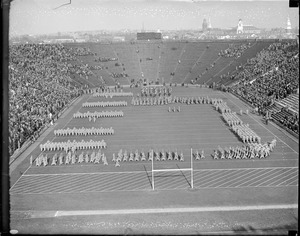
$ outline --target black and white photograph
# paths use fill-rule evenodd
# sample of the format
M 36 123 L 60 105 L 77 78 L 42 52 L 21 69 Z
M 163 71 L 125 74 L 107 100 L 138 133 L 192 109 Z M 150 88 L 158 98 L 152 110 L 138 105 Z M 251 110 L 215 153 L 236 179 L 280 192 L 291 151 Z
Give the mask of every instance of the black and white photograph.
M 286 0 L 26 0 L 2 0 L 3 23 L 2 118 L 2 230 L 2 234 L 103 235 L 298 235 L 299 157 L 299 1 Z

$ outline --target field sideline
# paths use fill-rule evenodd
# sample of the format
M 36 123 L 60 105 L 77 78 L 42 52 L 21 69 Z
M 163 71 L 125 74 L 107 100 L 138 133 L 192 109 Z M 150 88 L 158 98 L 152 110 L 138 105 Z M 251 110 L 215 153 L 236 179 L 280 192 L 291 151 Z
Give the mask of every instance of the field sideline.
M 98 101 L 107 99 L 85 95 L 69 109 L 57 121 L 35 144 L 22 154 L 11 169 L 11 186 L 10 193 L 11 207 L 13 219 L 11 223 L 12 227 L 19 228 L 20 232 L 28 232 L 26 226 L 21 223 L 30 218 L 33 225 L 37 217 L 31 217 L 28 212 L 70 211 L 107 210 L 167 208 L 204 207 L 214 206 L 225 207 L 260 206 L 264 209 L 269 206 L 274 206 L 274 219 L 280 216 L 284 210 L 291 228 L 298 216 L 293 209 L 297 206 L 299 153 L 298 140 L 294 140 L 272 124 L 266 125 L 262 122 L 261 118 L 253 114 L 239 116 L 242 121 L 249 124 L 250 128 L 262 138 L 262 143 L 277 138 L 277 144 L 271 155 L 265 159 L 243 160 L 213 160 L 211 155 L 217 147 L 242 146 L 243 144 L 224 122 L 219 112 L 215 110 L 211 104 L 203 104 L 191 105 L 175 104 L 171 106 L 181 107 L 181 112 L 167 112 L 169 105 L 159 106 L 130 106 L 131 98 L 118 97 L 106 100 L 128 100 L 128 107 L 88 108 L 82 108 L 82 103 L 86 101 Z M 39 142 L 44 143 L 48 140 L 59 141 L 69 140 L 105 140 L 107 144 L 107 149 L 103 150 L 108 159 L 108 166 L 87 163 L 81 164 L 43 167 L 29 166 L 29 156 L 36 157 L 41 154 L 39 147 Z M 204 151 L 206 158 L 198 161 L 194 161 L 194 190 L 191 190 L 191 177 L 189 171 L 167 172 L 155 173 L 155 191 L 152 191 L 151 178 L 151 162 L 121 162 L 121 167 L 115 167 L 112 161 L 112 153 L 116 153 L 121 149 L 134 152 L 136 150 L 147 152 L 151 149 L 183 152 L 185 158 L 184 162 L 175 161 L 155 162 L 155 169 L 174 168 L 190 168 L 190 149 Z M 246 104 L 230 94 L 203 88 L 197 88 L 173 87 L 172 95 L 179 96 L 208 96 L 212 98 L 222 98 L 232 110 L 238 113 L 240 109 L 250 109 Z M 113 127 L 116 134 L 109 136 L 81 136 L 55 137 L 53 133 L 54 128 L 93 127 Z M 90 123 L 87 119 L 73 119 L 73 114 L 78 111 L 123 110 L 124 118 L 102 118 Z M 290 205 L 294 207 L 287 209 L 275 209 L 280 205 Z M 272 216 L 268 216 L 265 223 L 265 227 L 269 227 Z M 55 152 L 45 152 L 50 158 Z M 228 230 L 220 226 L 216 231 Z M 133 88 L 134 95 L 140 91 Z M 62 221 L 60 230 L 65 230 Z M 203 231 L 209 230 L 203 226 Z M 41 218 L 48 217 L 42 214 Z M 55 215 L 60 218 L 64 216 Z

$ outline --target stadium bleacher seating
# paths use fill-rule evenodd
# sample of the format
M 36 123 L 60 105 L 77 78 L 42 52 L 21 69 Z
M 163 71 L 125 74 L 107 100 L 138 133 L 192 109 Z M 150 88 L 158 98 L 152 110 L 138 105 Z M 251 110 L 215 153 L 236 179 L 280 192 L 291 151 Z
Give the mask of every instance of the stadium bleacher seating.
M 81 94 L 83 89 L 96 88 L 103 86 L 130 85 L 134 84 L 141 85 L 146 80 L 150 83 L 178 83 L 211 84 L 215 83 L 228 86 L 228 90 L 238 95 L 253 105 L 259 107 L 263 113 L 270 110 L 273 118 L 294 130 L 298 127 L 298 117 L 299 95 L 295 94 L 295 89 L 299 88 L 299 64 L 298 47 L 295 41 L 284 41 L 280 42 L 262 41 L 243 42 L 239 41 L 209 41 L 197 42 L 175 41 L 167 42 L 159 41 L 131 42 L 101 44 L 97 43 L 77 43 L 45 45 L 14 45 L 10 47 L 10 66 L 9 70 L 10 84 L 10 154 L 49 121 L 48 114 L 55 115 L 70 101 Z M 236 49 L 242 47 L 242 53 L 225 56 L 220 53 L 231 47 Z M 31 104 L 39 100 L 43 109 L 33 109 Z M 287 108 L 293 115 L 284 113 L 280 108 Z M 244 43 L 247 47 L 242 46 Z
M 291 110 L 292 110 L 296 113 L 298 113 L 299 105 L 299 94 L 292 94 L 287 97 L 281 100 L 276 102 L 279 107 L 287 107 Z

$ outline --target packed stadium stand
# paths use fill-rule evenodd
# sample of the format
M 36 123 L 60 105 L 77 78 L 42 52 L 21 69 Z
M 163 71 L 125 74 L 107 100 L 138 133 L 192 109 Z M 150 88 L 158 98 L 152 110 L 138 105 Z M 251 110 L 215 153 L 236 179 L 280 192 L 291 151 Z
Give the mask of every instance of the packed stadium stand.
M 184 42 L 180 41 L 166 42 L 160 41 L 142 41 L 104 44 L 96 43 L 84 43 L 40 45 L 27 44 L 10 46 L 10 65 L 9 69 L 10 89 L 9 138 L 11 155 L 29 138 L 34 136 L 73 99 L 79 96 L 88 88 L 98 88 L 102 86 L 123 86 L 160 83 L 197 84 L 218 85 L 245 100 L 264 114 L 269 111 L 274 119 L 294 132 L 298 134 L 298 115 L 299 95 L 294 93 L 299 87 L 299 65 L 298 46 L 295 41 L 244 41 Z

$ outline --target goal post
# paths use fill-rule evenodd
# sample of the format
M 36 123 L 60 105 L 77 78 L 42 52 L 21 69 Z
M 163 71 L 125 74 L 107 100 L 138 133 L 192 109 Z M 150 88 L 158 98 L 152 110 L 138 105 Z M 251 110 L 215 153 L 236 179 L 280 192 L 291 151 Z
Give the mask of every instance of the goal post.
M 191 166 L 190 168 L 186 168 L 170 169 L 154 169 L 154 155 L 153 150 L 151 150 L 152 160 L 152 190 L 155 190 L 155 179 L 154 181 L 155 176 L 154 172 L 168 172 L 185 171 L 190 171 L 191 173 L 191 187 L 193 190 L 193 162 L 192 147 L 191 149 Z

